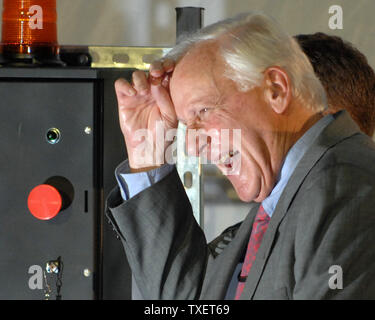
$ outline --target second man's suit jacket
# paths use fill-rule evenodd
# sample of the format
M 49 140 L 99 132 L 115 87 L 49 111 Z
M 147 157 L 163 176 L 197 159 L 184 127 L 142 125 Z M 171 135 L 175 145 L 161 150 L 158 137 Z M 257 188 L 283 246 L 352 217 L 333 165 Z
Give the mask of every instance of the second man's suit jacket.
M 297 165 L 278 202 L 247 279 L 241 299 L 375 299 L 375 144 L 362 133 L 344 110 L 334 115 L 335 119 L 320 134 Z M 123 201 L 118 188 L 114 188 L 107 201 L 107 214 L 121 239 L 131 268 L 140 290 L 146 299 L 224 299 L 230 281 L 248 243 L 253 223 L 259 204 L 253 207 L 241 225 L 231 231 L 233 238 L 219 255 L 207 244 L 204 233 L 195 221 L 190 204 L 176 169 L 165 178 L 127 201 Z

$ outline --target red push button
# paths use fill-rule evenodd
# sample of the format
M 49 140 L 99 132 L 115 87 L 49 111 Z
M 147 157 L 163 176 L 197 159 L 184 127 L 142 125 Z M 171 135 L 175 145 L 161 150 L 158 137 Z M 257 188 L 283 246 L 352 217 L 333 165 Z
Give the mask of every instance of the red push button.
M 33 188 L 28 197 L 28 207 L 33 216 L 41 220 L 49 220 L 56 216 L 60 212 L 62 205 L 62 198 L 58 190 L 52 186 L 47 184 L 43 184 Z

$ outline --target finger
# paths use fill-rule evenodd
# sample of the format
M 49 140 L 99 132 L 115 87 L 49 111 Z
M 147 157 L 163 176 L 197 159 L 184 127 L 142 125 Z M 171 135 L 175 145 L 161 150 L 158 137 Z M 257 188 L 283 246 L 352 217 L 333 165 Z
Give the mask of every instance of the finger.
M 150 67 L 150 74 L 155 77 L 160 77 L 164 75 L 165 73 L 169 73 L 173 71 L 175 67 L 175 63 L 174 60 L 170 59 L 167 59 L 163 61 L 158 60 L 153 62 Z
M 151 92 L 159 108 L 160 112 L 163 117 L 171 127 L 177 127 L 177 118 L 173 103 L 170 96 L 168 92 L 164 87 L 160 85 L 156 86 L 152 85 L 154 86 L 151 86 Z
M 152 86 L 156 86 L 161 85 L 161 84 L 163 80 L 163 78 L 161 77 L 155 77 L 151 75 L 150 76 L 150 83 Z
M 161 84 L 161 85 L 169 91 L 169 89 L 170 75 L 168 74 L 162 79 Z
M 159 60 L 155 61 L 150 65 L 150 67 L 149 72 L 151 76 L 156 77 L 160 77 L 165 73 L 164 68 L 161 61 Z
M 165 59 L 167 60 L 164 60 L 163 64 L 163 68 L 166 73 L 169 73 L 173 71 L 175 67 L 175 64 L 174 60 L 170 59 Z
M 115 88 L 116 94 L 118 99 L 124 96 L 133 96 L 137 93 L 136 91 L 129 82 L 122 78 L 119 79 L 115 81 Z
M 144 71 L 136 71 L 132 73 L 132 79 L 135 90 L 142 95 L 144 95 L 148 93 L 149 89 L 149 85 L 147 77 Z

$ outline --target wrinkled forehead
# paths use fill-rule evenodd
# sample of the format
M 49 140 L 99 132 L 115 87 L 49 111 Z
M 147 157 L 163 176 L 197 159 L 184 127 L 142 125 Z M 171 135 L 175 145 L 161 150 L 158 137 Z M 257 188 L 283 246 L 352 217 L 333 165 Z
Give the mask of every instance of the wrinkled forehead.
M 220 67 L 219 67 L 217 50 L 215 45 L 211 44 L 201 44 L 189 50 L 189 52 L 177 63 L 170 82 L 170 91 L 172 100 L 175 105 L 176 109 L 185 105 L 193 98 L 198 98 L 200 95 L 207 94 L 215 88 L 215 75 Z
M 174 75 L 174 79 L 186 78 L 184 77 L 190 76 L 199 75 L 198 76 L 210 73 L 210 72 L 217 63 L 218 58 L 217 49 L 218 46 L 214 43 L 202 43 L 194 46 L 189 50 L 177 64 L 175 68 Z

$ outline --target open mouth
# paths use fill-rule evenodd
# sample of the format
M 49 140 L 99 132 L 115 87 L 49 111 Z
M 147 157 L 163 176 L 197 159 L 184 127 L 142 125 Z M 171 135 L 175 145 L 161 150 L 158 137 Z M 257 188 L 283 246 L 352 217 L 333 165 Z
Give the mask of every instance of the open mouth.
M 240 154 L 239 151 L 233 151 L 233 150 L 228 153 L 222 154 L 218 162 L 217 161 L 217 165 L 221 165 L 228 169 L 232 169 L 234 164 L 234 162 L 238 155 Z
M 213 157 L 208 157 L 206 153 L 211 151 L 212 153 L 212 149 L 207 149 L 208 144 L 206 144 L 201 147 L 199 151 L 199 155 L 203 161 L 200 163 L 205 164 L 213 164 L 224 170 L 226 172 L 230 171 L 240 161 L 238 161 L 240 157 L 240 152 L 237 150 L 233 150 L 222 152 L 219 156 Z M 212 160 L 213 158 L 215 159 L 216 157 L 216 160 Z

